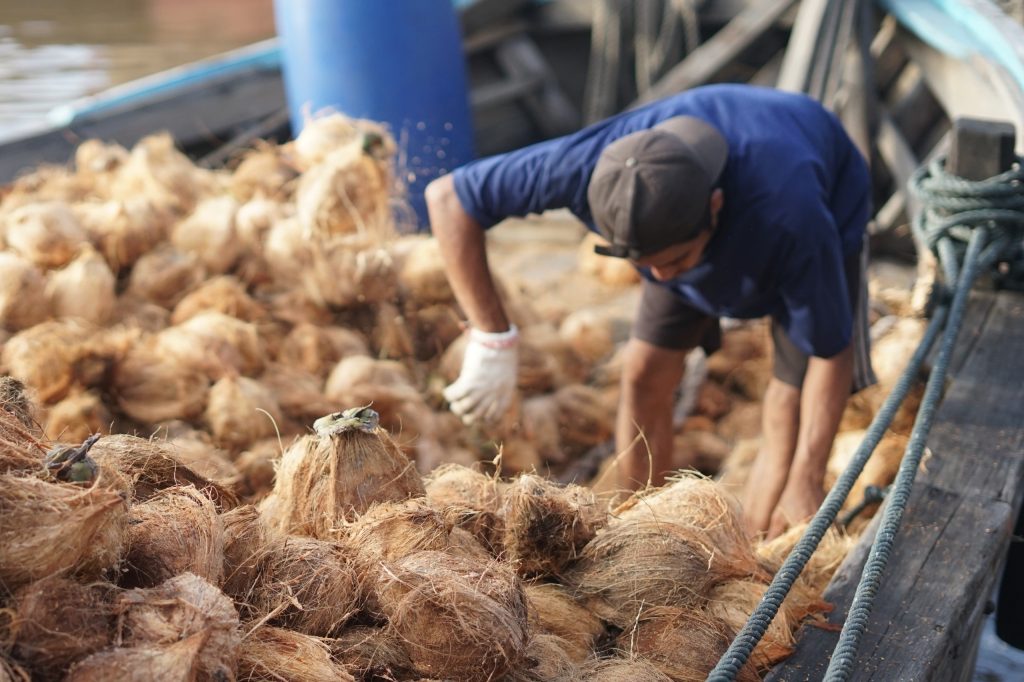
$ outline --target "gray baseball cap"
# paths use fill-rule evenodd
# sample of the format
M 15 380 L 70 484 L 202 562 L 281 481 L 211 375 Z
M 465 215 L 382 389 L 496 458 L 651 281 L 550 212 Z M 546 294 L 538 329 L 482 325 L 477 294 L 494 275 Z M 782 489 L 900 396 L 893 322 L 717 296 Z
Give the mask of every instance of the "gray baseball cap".
M 588 199 L 592 215 L 599 232 L 610 244 L 596 247 L 597 252 L 604 255 L 637 259 L 696 237 L 707 223 L 710 194 L 726 163 L 729 148 L 722 135 L 708 123 L 690 116 L 678 116 L 666 120 L 651 128 L 629 134 L 615 141 L 602 151 L 588 185 Z

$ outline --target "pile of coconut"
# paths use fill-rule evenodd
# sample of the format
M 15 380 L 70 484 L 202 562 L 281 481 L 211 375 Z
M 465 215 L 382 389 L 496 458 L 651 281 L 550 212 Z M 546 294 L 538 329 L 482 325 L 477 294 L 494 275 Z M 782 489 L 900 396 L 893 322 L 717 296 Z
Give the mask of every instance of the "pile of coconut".
M 16 380 L 6 378 L 0 424 L 0 583 L 3 587 L 0 653 L 7 679 L 46 680 L 493 680 L 580 682 L 584 680 L 703 680 L 759 599 L 797 535 L 789 534 L 769 543 L 752 543 L 742 530 L 736 502 L 717 482 L 697 475 L 681 475 L 662 488 L 643 491 L 610 512 L 586 487 L 558 484 L 531 473 L 502 478 L 459 464 L 444 464 L 424 476 L 388 433 L 374 409 L 360 406 L 323 416 L 283 451 L 272 492 L 255 504 L 241 502 L 230 489 L 194 470 L 165 442 L 126 435 L 95 435 L 76 445 L 50 442 L 31 421 L 30 404 Z M 740 677 L 749 681 L 793 651 L 796 628 L 828 611 L 821 592 L 851 543 L 836 531 L 828 536 Z

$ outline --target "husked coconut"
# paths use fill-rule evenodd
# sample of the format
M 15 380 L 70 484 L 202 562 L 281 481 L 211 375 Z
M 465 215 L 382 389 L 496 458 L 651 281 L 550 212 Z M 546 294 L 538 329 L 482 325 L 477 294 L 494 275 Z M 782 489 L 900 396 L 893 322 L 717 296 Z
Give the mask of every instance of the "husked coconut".
M 392 261 L 389 253 L 382 248 L 375 248 L 362 241 L 331 239 L 312 251 L 311 266 L 305 276 L 306 288 L 313 299 L 331 308 L 344 308 L 358 305 L 379 303 L 392 300 L 396 297 L 397 285 Z
M 402 640 L 415 672 L 421 675 L 461 681 L 498 678 L 519 666 L 523 660 L 528 640 L 527 608 L 522 586 L 511 568 L 497 561 L 483 561 L 437 551 L 425 551 L 412 554 L 387 565 L 380 571 L 376 587 L 377 596 L 390 626 Z
M 165 243 L 142 255 L 132 268 L 127 287 L 128 294 L 151 302 L 170 310 L 188 293 L 202 283 L 207 278 L 202 264 L 195 255 L 181 250 L 169 243 Z
M 33 441 L 38 432 L 36 428 L 37 424 L 34 414 L 35 407 L 27 392 L 26 387 L 23 382 L 9 375 L 1 375 L 0 380 L 0 443 L 16 442 L 20 445 Z
M 45 293 L 46 279 L 42 271 L 26 259 L 14 252 L 0 251 L 0 326 L 9 331 L 16 332 L 34 326 L 49 318 L 51 313 L 49 300 Z
M 114 610 L 111 602 L 114 590 L 109 584 L 99 583 L 87 584 L 54 574 L 31 583 L 16 591 L 10 602 L 13 636 L 13 654 L 28 665 L 33 673 L 40 679 L 58 679 L 71 664 L 111 644 L 113 637 Z
M 179 324 L 159 332 L 156 336 L 158 351 L 184 365 L 202 369 L 215 380 L 234 372 L 247 376 L 257 375 L 264 367 L 264 346 L 255 325 L 216 311 L 204 311 Z
M 4 682 L 32 682 L 31 674 L 22 667 L 13 661 L 7 659 L 6 655 L 0 654 L 0 679 Z
M 351 674 L 366 678 L 382 677 L 389 679 L 408 674 L 412 665 L 396 633 L 384 626 L 355 625 L 346 628 L 330 641 L 331 653 L 334 660 L 342 664 Z
M 176 432 L 169 428 L 165 443 L 170 447 L 170 451 L 176 460 L 203 478 L 231 487 L 236 484 L 239 473 L 227 452 L 215 445 L 212 438 L 207 432 L 193 429 L 180 422 L 174 422 L 170 424 L 183 427 Z
M 123 164 L 117 178 L 111 188 L 112 197 L 122 199 L 135 196 L 147 196 L 156 206 L 165 207 L 181 215 L 189 214 L 201 198 L 220 191 L 213 172 L 197 167 L 183 154 L 175 148 L 174 140 L 167 132 L 146 136 L 132 147 L 127 163 Z
M 165 239 L 170 219 L 169 213 L 158 208 L 146 196 L 135 196 L 120 200 L 112 200 L 100 202 L 77 202 L 72 208 L 79 221 L 113 272 L 119 274 L 132 267 L 145 254 L 155 248 Z
M 608 658 L 593 658 L 579 669 L 580 679 L 584 679 L 594 682 L 673 682 L 672 678 L 663 673 L 651 663 L 642 659 Z
M 559 646 L 573 663 L 580 664 L 592 655 L 598 639 L 605 634 L 605 627 L 600 618 L 577 602 L 573 598 L 563 586 L 555 583 L 527 583 L 524 587 L 530 619 L 531 630 L 535 638 L 540 632 L 559 637 Z
M 301 169 L 305 170 L 322 162 L 326 156 L 335 150 L 353 141 L 359 134 L 356 120 L 336 112 L 326 112 L 305 117 L 301 131 L 292 144 L 292 150 Z
M 355 682 L 355 678 L 340 664 L 333 660 L 328 640 L 287 629 L 262 624 L 247 633 L 240 646 L 238 664 L 238 679 L 250 682 L 280 682 L 284 680 L 299 682 L 316 682 L 322 680 L 331 680 L 339 682 Z
M 170 323 L 178 325 L 204 312 L 211 311 L 221 313 L 248 322 L 260 322 L 265 320 L 268 316 L 264 308 L 247 293 L 244 286 L 234 277 L 225 274 L 206 281 L 187 295 L 174 307 Z
M 253 562 L 252 581 L 246 586 L 236 579 L 225 585 L 246 615 L 254 619 L 268 618 L 270 623 L 316 636 L 329 636 L 339 631 L 359 609 L 363 601 L 363 578 L 357 570 L 351 552 L 338 543 L 288 535 L 274 535 Z
M 614 350 L 615 344 L 614 320 L 608 315 L 592 309 L 585 309 L 572 312 L 563 319 L 559 327 L 559 335 L 579 357 L 589 364 L 594 364 L 610 356 Z
M 119 409 L 130 417 L 144 423 L 156 423 L 178 419 L 188 420 L 198 417 L 205 410 L 210 381 L 206 372 L 201 369 L 178 361 L 161 350 L 154 336 L 144 340 L 113 367 L 111 383 Z
M 270 531 L 262 521 L 259 511 L 254 505 L 242 505 L 223 513 L 221 517 L 224 529 L 224 576 L 223 589 L 230 594 L 245 594 L 258 576 L 259 562 L 264 555 L 271 536 Z
M 619 635 L 619 648 L 650 662 L 673 681 L 692 682 L 703 682 L 725 652 L 732 640 L 733 635 L 723 623 L 706 612 L 664 607 L 650 609 L 640 614 L 631 628 Z M 741 682 L 756 682 L 761 679 L 752 662 L 748 661 L 739 671 L 735 678 Z
M 112 415 L 100 396 L 96 392 L 85 391 L 73 393 L 54 405 L 47 411 L 45 427 L 45 431 L 51 438 L 71 442 L 81 442 L 94 433 L 109 434 L 111 425 Z
M 59 201 L 43 201 L 22 206 L 11 211 L 4 219 L 4 240 L 7 246 L 37 266 L 45 269 L 62 267 L 71 261 L 82 244 L 87 241 L 87 235 L 67 204 Z
M 415 349 L 415 344 L 409 325 L 398 308 L 393 304 L 385 302 L 378 304 L 376 319 L 371 335 L 371 340 L 377 355 L 382 358 L 401 359 L 412 357 Z
M 804 586 L 812 597 L 821 596 L 835 572 L 856 543 L 856 538 L 832 526 L 825 534 L 814 552 L 797 578 L 797 584 Z M 764 568 L 774 575 L 781 567 L 783 563 L 806 531 L 808 524 L 805 522 L 794 526 L 774 539 L 756 544 L 755 551 Z
M 170 325 L 170 312 L 161 306 L 129 294 L 125 294 L 118 297 L 113 318 L 111 324 L 132 330 L 141 338 L 144 334 L 157 332 Z
M 614 430 L 615 413 L 616 407 L 600 390 L 585 384 L 570 384 L 560 389 L 554 394 L 560 428 L 561 441 L 565 444 L 589 448 L 603 443 L 612 437 Z
M 76 258 L 63 268 L 52 273 L 46 286 L 46 294 L 49 299 L 53 315 L 58 318 L 69 317 L 77 317 L 98 325 L 103 325 L 111 318 L 116 299 L 116 279 L 103 257 L 90 246 L 85 245 Z
M 65 682 L 108 682 L 113 679 L 122 682 L 152 682 L 157 679 L 163 682 L 191 682 L 196 679 L 201 666 L 202 656 L 208 637 L 207 632 L 199 632 L 182 640 L 163 646 L 116 647 L 103 650 L 75 664 L 68 672 Z
M 237 236 L 241 244 L 250 256 L 262 254 L 264 242 L 268 233 L 276 222 L 291 216 L 292 204 L 283 204 L 272 199 L 255 196 L 240 205 L 235 216 L 235 227 Z
M 235 234 L 235 214 L 239 205 L 231 196 L 216 196 L 201 200 L 190 215 L 175 225 L 171 232 L 171 243 L 181 251 L 194 254 L 209 274 L 223 274 L 231 268 L 241 255 L 241 246 Z
M 128 502 L 123 491 L 107 485 L 103 477 L 88 487 L 71 484 L 49 482 L 36 477 L 5 474 L 0 477 L 0 544 L 5 549 L 0 554 L 0 583 L 12 590 L 39 578 L 66 572 L 76 572 L 84 576 L 95 576 L 117 565 L 122 555 L 128 523 Z
M 267 144 L 248 152 L 231 174 L 229 190 L 232 196 L 241 203 L 255 199 L 275 199 L 283 201 L 290 198 L 290 186 L 298 176 L 298 171 L 283 155 L 278 147 Z
M 386 387 L 400 389 L 411 397 L 417 395 L 408 370 L 403 364 L 393 360 L 379 360 L 363 355 L 351 355 L 340 360 L 331 371 L 326 381 L 324 392 L 328 397 L 342 398 L 354 389 L 362 387 Z
M 535 474 L 524 474 L 517 477 L 503 493 L 504 545 L 508 560 L 522 576 L 533 577 L 560 574 L 605 523 L 607 515 L 599 506 L 588 489 L 574 485 L 560 486 Z
M 297 217 L 291 216 L 276 221 L 268 231 L 263 246 L 263 255 L 270 270 L 275 283 L 292 286 L 296 286 L 301 283 L 312 263 L 314 245 L 304 230 Z M 303 295 L 312 297 L 307 291 L 303 291 Z
M 133 647 L 165 647 L 199 633 L 205 634 L 205 641 L 197 653 L 195 671 L 199 679 L 233 679 L 242 636 L 238 615 L 231 600 L 214 585 L 193 573 L 186 571 L 152 588 L 129 590 L 120 595 L 117 601 L 118 617 L 118 642 Z
M 354 355 L 369 356 L 369 349 L 365 339 L 359 332 L 341 327 L 321 326 L 309 323 L 300 323 L 291 330 L 282 342 L 277 359 L 280 363 L 298 367 L 322 378 L 326 376 L 343 358 Z
M 527 663 L 520 669 L 511 673 L 504 678 L 508 682 L 569 682 L 577 679 L 577 665 L 566 652 L 567 642 L 554 635 L 532 632 L 530 637 L 525 656 Z
M 240 495 L 247 498 L 260 499 L 273 488 L 275 477 L 275 464 L 281 457 L 286 446 L 287 442 L 274 437 L 261 440 L 253 444 L 234 459 L 234 464 L 240 475 L 240 480 L 237 486 Z
M 106 143 L 98 139 L 89 139 L 79 144 L 75 151 L 74 164 L 79 176 L 87 178 L 93 183 L 112 171 L 116 170 L 128 160 L 128 150 L 116 143 Z
M 147 587 L 153 586 L 188 570 L 219 585 L 223 569 L 223 524 L 211 500 L 191 486 L 177 486 L 160 491 L 147 500 L 132 506 L 126 540 L 128 545 L 125 558 L 128 571 L 126 578 L 129 584 Z
M 79 377 L 79 362 L 84 355 L 83 344 L 94 331 L 93 327 L 81 320 L 68 319 L 47 321 L 17 333 L 4 344 L 0 358 L 7 373 L 31 388 L 39 403 L 52 403 L 66 396 Z
M 450 344 L 462 334 L 464 325 L 455 307 L 449 304 L 436 304 L 420 308 L 411 305 L 403 312 L 403 319 L 411 335 L 416 359 L 423 362 L 427 362 L 439 357 Z
M 428 502 L 435 508 L 451 515 L 450 510 L 455 510 L 457 526 L 468 531 L 495 554 L 501 551 L 504 528 L 501 512 L 502 501 L 496 479 L 470 467 L 446 462 L 430 472 L 423 480 Z
M 403 251 L 397 276 L 400 289 L 404 298 L 413 302 L 418 307 L 439 304 L 452 304 L 455 299 L 448 280 L 446 268 L 436 239 L 417 237 L 404 237 L 405 243 L 401 247 Z
M 327 398 L 322 391 L 323 382 L 321 378 L 295 365 L 273 364 L 268 366 L 260 378 L 259 383 L 271 393 L 284 415 L 301 423 L 309 423 L 335 409 L 337 402 Z
M 251 378 L 228 375 L 218 381 L 210 391 L 205 415 L 205 419 L 217 443 L 230 450 L 240 450 L 261 439 L 274 435 L 278 425 L 284 421 L 274 394 L 259 382 Z
M 543 395 L 527 398 L 522 403 L 520 413 L 520 423 L 523 436 L 536 448 L 538 453 L 543 460 L 557 462 L 564 462 L 567 458 L 561 447 L 558 403 L 553 395 Z
M 293 442 L 284 453 L 278 468 L 273 494 L 262 503 L 269 524 L 285 532 L 327 539 L 336 537 L 343 522 L 354 519 L 376 502 L 395 501 L 425 495 L 423 485 L 415 466 L 398 448 L 387 433 L 378 427 L 376 413 L 366 408 L 327 415 L 315 425 L 319 435 L 307 435 Z

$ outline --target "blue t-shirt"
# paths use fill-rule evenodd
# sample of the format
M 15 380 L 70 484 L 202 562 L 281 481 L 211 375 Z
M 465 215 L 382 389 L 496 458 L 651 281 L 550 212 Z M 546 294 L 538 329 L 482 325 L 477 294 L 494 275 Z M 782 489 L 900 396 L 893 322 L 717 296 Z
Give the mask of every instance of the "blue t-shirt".
M 602 150 L 614 140 L 678 115 L 694 116 L 717 128 L 728 143 L 728 159 L 719 182 L 725 198 L 717 229 L 698 266 L 663 285 L 669 287 L 689 305 L 711 316 L 739 318 L 774 317 L 799 349 L 810 355 L 829 357 L 847 347 L 852 333 L 852 312 L 842 263 L 861 250 L 869 214 L 870 177 L 866 164 L 835 116 L 810 97 L 766 88 L 729 84 L 704 86 L 625 112 L 572 134 L 470 163 L 453 171 L 454 186 L 463 208 L 485 228 L 507 218 L 565 207 L 596 232 L 587 199 L 587 184 Z

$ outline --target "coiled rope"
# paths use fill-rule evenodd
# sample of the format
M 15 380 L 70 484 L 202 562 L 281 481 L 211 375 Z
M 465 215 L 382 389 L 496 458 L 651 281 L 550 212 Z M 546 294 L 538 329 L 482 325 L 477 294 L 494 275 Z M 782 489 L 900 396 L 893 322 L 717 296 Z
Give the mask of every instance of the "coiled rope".
M 1004 282 L 1013 284 L 1024 235 L 1024 173 L 1019 162 L 1012 170 L 981 182 L 967 181 L 944 172 L 945 159 L 939 158 L 913 175 L 910 188 L 922 199 L 923 209 L 914 222 L 914 230 L 927 245 L 939 254 L 948 283 L 955 283 L 952 301 L 940 299 L 920 345 L 869 427 L 859 447 L 772 582 L 761 601 L 707 679 L 717 682 L 733 681 L 770 625 L 791 587 L 837 515 L 853 485 L 892 420 L 941 330 L 945 331 L 897 477 L 888 496 L 881 521 L 836 648 L 824 677 L 831 682 L 849 679 L 859 643 L 864 632 L 883 573 L 889 559 L 943 389 L 952 353 L 972 284 L 982 270 L 1000 262 Z

